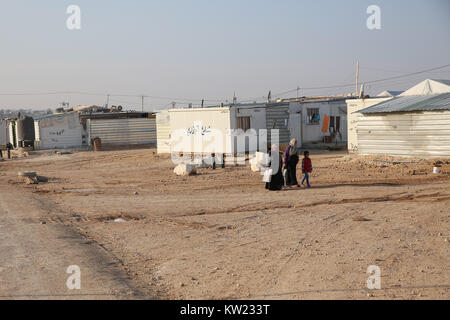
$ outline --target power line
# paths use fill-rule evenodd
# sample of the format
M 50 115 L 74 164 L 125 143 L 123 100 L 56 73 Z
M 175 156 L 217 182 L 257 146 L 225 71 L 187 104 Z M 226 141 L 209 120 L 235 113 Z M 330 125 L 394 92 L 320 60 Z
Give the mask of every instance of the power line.
M 366 70 L 376 71 L 381 72 L 389 73 L 404 74 L 406 73 L 406 71 L 392 70 L 378 68 L 365 66 L 361 66 L 360 68 Z
M 146 98 L 155 99 L 168 100 L 172 100 L 177 102 L 182 101 L 188 101 L 192 102 L 204 100 L 204 101 L 215 102 L 222 102 L 223 100 L 206 99 L 200 98 L 201 99 L 181 98 L 167 97 L 161 96 L 141 95 L 135 95 L 117 94 L 113 94 L 110 96 L 123 97 L 137 97 L 141 98 L 143 96 Z
M 178 98 L 137 94 L 118 94 L 98 93 L 79 91 L 62 91 L 58 92 L 49 92 L 27 93 L 0 93 L 0 96 L 31 96 L 54 95 L 85 95 L 109 97 L 124 97 L 147 98 L 158 100 L 170 100 L 179 103 L 188 103 L 200 101 L 211 102 L 221 102 L 225 99 L 220 100 L 214 99 L 206 99 L 202 98 L 198 99 L 182 98 Z M 368 81 L 362 81 L 367 85 L 389 81 L 413 76 L 446 68 L 450 66 L 449 64 L 429 69 L 391 77 Z M 312 90 L 335 89 L 351 87 L 355 85 L 354 83 L 343 84 L 327 86 L 313 87 L 300 87 L 301 90 Z M 297 88 L 272 95 L 275 97 L 279 97 L 291 93 L 298 92 L 299 88 Z M 259 99 L 266 99 L 260 96 L 256 98 L 245 100 L 241 100 L 241 102 L 257 101 Z
M 446 68 L 450 66 L 450 64 L 446 65 L 429 69 L 411 73 L 380 79 L 368 81 L 364 81 L 362 82 L 366 84 L 370 84 L 377 83 L 392 80 L 408 77 L 429 72 Z M 300 89 L 304 90 L 309 90 L 330 89 L 339 88 L 352 87 L 356 84 L 353 83 L 351 84 L 336 85 L 330 86 L 317 87 L 303 88 Z M 275 95 L 276 96 L 277 96 L 293 92 L 294 92 L 298 89 L 294 89 L 284 93 Z
M 416 72 L 398 76 L 394 76 L 389 78 L 382 79 L 366 82 L 364 83 L 370 84 L 391 80 L 398 79 L 415 75 L 429 72 L 446 68 L 450 66 L 450 64 L 448 64 L 443 66 L 430 69 Z
M 450 66 L 450 64 L 445 65 L 429 69 L 411 73 L 380 79 L 368 81 L 361 81 L 365 84 L 371 84 L 383 82 L 393 80 L 399 79 L 429 72 L 446 68 Z M 332 89 L 352 87 L 356 84 L 352 83 L 350 84 L 345 84 L 328 86 L 316 87 L 311 87 L 299 88 L 302 90 L 313 90 Z M 275 97 L 280 97 L 285 95 L 291 93 L 297 92 L 298 88 L 279 93 L 272 95 Z M 243 101 L 244 102 L 255 101 L 262 98 L 258 97 L 256 98 Z
M 153 96 L 144 94 L 145 95 L 139 94 L 117 94 L 95 93 L 90 92 L 70 91 L 60 91 L 58 92 L 45 92 L 29 93 L 31 92 L 23 93 L 0 93 L 0 96 L 29 96 L 52 95 L 87 95 L 98 96 L 121 97 L 129 97 L 142 98 L 142 97 L 146 98 L 164 100 L 170 100 L 182 103 L 187 102 L 185 101 L 191 102 L 200 101 L 202 100 L 212 102 L 222 102 L 223 100 L 206 99 L 200 98 L 195 99 L 187 98 L 178 98 L 157 96 Z

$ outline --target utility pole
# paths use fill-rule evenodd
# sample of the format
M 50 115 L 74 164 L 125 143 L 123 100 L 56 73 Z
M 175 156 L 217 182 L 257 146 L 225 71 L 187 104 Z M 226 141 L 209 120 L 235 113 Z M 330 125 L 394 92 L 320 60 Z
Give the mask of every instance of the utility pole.
M 107 99 L 106 108 L 109 108 L 110 95 L 108 93 L 107 95 Z
M 142 112 L 144 112 L 144 96 L 142 96 Z
M 298 85 L 297 90 L 297 99 L 299 99 L 299 94 L 300 88 Z
M 357 63 L 356 79 L 356 97 L 360 96 L 359 95 L 358 89 L 359 81 L 359 60 Z

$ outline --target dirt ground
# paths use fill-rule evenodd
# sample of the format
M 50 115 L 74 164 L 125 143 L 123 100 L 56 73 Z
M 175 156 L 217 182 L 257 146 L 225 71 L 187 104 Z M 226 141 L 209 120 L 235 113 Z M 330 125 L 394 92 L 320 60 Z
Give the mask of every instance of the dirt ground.
M 235 166 L 217 170 L 201 169 L 197 175 L 181 178 L 173 174 L 174 165 L 168 156 L 158 156 L 154 149 L 100 152 L 84 152 L 62 155 L 51 152 L 32 153 L 30 157 L 0 162 L 0 183 L 16 193 L 21 201 L 28 201 L 39 208 L 40 215 L 31 217 L 29 222 L 43 228 L 62 226 L 69 228 L 102 249 L 132 282 L 135 291 L 153 299 L 450 299 L 450 257 L 449 253 L 450 229 L 450 161 L 443 159 L 442 174 L 432 174 L 434 160 L 402 159 L 379 156 L 354 156 L 343 152 L 311 151 L 314 170 L 311 180 L 313 188 L 272 192 L 266 191 L 260 174 L 251 172 L 249 166 Z M 17 177 L 18 170 L 31 170 L 50 178 L 49 182 L 37 185 L 24 185 Z M 367 268 L 373 264 L 381 269 L 381 290 L 370 291 L 366 288 Z M 122 222 L 113 222 L 120 217 Z

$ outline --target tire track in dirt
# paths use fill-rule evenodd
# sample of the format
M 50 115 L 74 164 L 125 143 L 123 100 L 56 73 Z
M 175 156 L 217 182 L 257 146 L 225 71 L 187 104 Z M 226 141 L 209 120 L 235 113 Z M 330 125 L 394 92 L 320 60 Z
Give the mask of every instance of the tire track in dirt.
M 2 245 L 8 247 L 8 250 L 1 250 L 3 268 L 0 281 L 2 284 L 0 294 L 2 299 L 20 299 L 24 298 L 39 299 L 45 298 L 74 299 L 90 297 L 94 299 L 141 299 L 149 297 L 133 285 L 130 279 L 117 265 L 113 256 L 99 244 L 77 230 L 71 225 L 58 218 L 54 220 L 59 225 L 51 226 L 45 225 L 39 226 L 32 222 L 41 221 L 53 210 L 47 210 L 49 205 L 44 204 L 30 195 L 22 194 L 20 201 L 9 201 L 19 191 L 3 188 L 0 193 L 0 208 L 2 224 L 6 231 L 1 234 Z M 83 276 L 83 285 L 79 292 L 69 293 L 65 287 L 66 279 L 65 269 L 70 263 L 80 265 Z
M 56 204 L 37 197 L 31 194 L 32 199 L 38 203 L 42 209 L 47 212 L 47 217 L 31 218 L 23 218 L 22 221 L 30 223 L 49 224 L 60 225 L 70 231 L 77 239 L 82 238 L 80 245 L 88 246 L 91 251 L 100 250 L 100 255 L 104 255 L 111 260 L 115 267 L 122 270 L 127 277 L 119 277 L 119 272 L 116 276 L 116 281 L 126 283 L 127 287 L 133 292 L 132 295 L 135 299 L 160 299 L 164 297 L 159 290 L 158 295 L 152 287 L 142 286 L 127 266 L 127 263 L 106 246 L 102 242 L 91 235 L 82 228 L 82 222 L 87 223 L 105 223 L 106 221 L 123 218 L 129 221 L 139 221 L 138 217 L 121 214 L 104 216 L 92 218 L 84 218 L 72 212 L 65 212 Z M 61 214 L 70 214 L 70 217 L 66 218 Z
M 375 197 L 353 198 L 347 198 L 339 200 L 329 201 L 331 200 L 302 204 L 275 204 L 277 203 L 270 204 L 266 204 L 259 206 L 256 204 L 241 206 L 222 211 L 201 211 L 201 212 L 184 215 L 174 216 L 174 218 L 191 217 L 205 215 L 213 215 L 234 213 L 238 213 L 260 211 L 279 209 L 292 209 L 309 208 L 324 205 L 336 205 L 360 203 L 396 202 L 414 201 L 417 202 L 442 202 L 450 200 L 450 194 L 443 194 L 437 193 L 420 195 L 406 194 L 402 193 L 402 195 L 390 195 Z
M 169 218 L 162 217 L 148 218 L 147 223 L 160 223 L 191 227 L 195 229 L 201 229 L 214 228 L 219 226 L 204 223 L 183 221 L 178 219 L 201 216 L 253 212 L 271 210 L 312 208 L 313 207 L 327 205 L 338 205 L 362 203 L 402 202 L 441 202 L 450 201 L 450 194 L 445 194 L 438 192 L 423 194 L 413 194 L 402 192 L 400 193 L 392 193 L 388 195 L 373 197 L 351 198 L 347 198 L 335 200 L 326 200 L 309 203 L 293 203 L 293 202 L 282 204 L 275 202 L 261 204 L 255 203 L 237 206 L 228 209 L 217 211 L 213 209 L 209 210 L 204 210 L 173 216 Z M 72 212 L 70 217 L 63 217 L 59 214 L 50 215 L 47 219 L 36 220 L 35 223 L 53 223 L 62 224 L 69 223 L 73 224 L 88 223 L 103 223 L 119 219 L 123 219 L 129 222 L 138 222 L 144 218 L 131 214 L 122 213 L 103 215 L 103 216 L 87 218 Z M 54 193 L 44 189 L 31 191 L 36 195 L 42 196 L 51 195 Z

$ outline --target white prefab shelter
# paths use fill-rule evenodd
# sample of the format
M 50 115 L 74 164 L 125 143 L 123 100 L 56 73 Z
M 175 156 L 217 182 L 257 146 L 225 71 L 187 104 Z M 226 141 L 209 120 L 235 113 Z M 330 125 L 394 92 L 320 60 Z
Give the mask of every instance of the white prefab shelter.
M 85 136 L 85 132 L 80 122 L 79 113 L 66 113 L 62 114 L 54 114 L 38 117 L 34 119 L 35 129 L 35 149 L 53 149 L 76 148 L 81 147 L 87 143 Z
M 340 132 L 341 136 L 337 137 L 339 142 L 347 142 L 347 106 L 345 98 L 323 98 L 325 99 L 311 100 L 305 100 L 301 102 L 291 103 L 289 107 L 289 126 L 291 138 L 296 138 L 301 144 L 323 142 L 324 136 L 328 136 L 330 132 L 322 133 L 323 123 L 326 116 L 330 117 L 330 125 Z
M 231 128 L 230 107 L 224 107 L 222 108 L 186 109 L 176 109 L 168 111 L 170 115 L 171 135 L 171 153 L 218 153 L 227 154 L 232 153 L 231 142 L 226 145 L 227 135 Z
M 228 106 L 191 109 L 177 109 L 169 110 L 168 115 L 162 111 L 158 117 L 158 152 L 163 153 L 168 152 L 166 141 L 170 140 L 170 152 L 204 153 L 209 148 L 216 148 L 215 153 L 237 153 L 237 145 L 246 139 L 246 153 L 261 150 L 268 144 L 274 144 L 287 145 L 292 138 L 297 139 L 299 147 L 304 143 L 322 142 L 328 133 L 322 133 L 323 121 L 326 115 L 330 117 L 333 126 L 341 133 L 340 142 L 347 142 L 347 106 L 344 98 L 322 98 L 303 101 L 286 101 L 274 103 L 246 104 L 239 104 Z M 212 135 L 218 130 L 223 134 L 223 140 L 218 141 L 214 144 L 210 141 Z M 257 142 L 248 140 L 248 129 L 253 129 L 258 136 Z M 170 121 L 170 132 L 167 132 L 167 121 Z M 233 130 L 233 135 L 228 133 Z
M 391 99 L 392 97 L 386 98 L 378 98 L 356 99 L 351 99 L 346 101 L 347 105 L 347 123 L 348 128 L 347 132 L 348 148 L 349 152 L 357 152 L 358 148 L 358 139 L 357 130 L 358 118 L 363 115 L 357 112 L 358 111 Z
M 450 93 L 446 93 L 417 96 L 400 96 L 359 111 L 357 127 L 358 145 L 358 153 L 365 155 L 380 154 L 396 156 L 431 158 L 445 158 L 450 157 Z
M 401 94 L 385 101 L 357 110 L 348 110 L 356 120 L 356 148 L 359 154 L 380 154 L 398 156 L 431 158 L 450 157 L 450 80 L 433 80 L 427 79 Z
M 176 153 L 204 153 L 231 154 L 242 151 L 242 146 L 244 146 L 246 152 L 254 152 L 260 149 L 267 146 L 267 136 L 260 135 L 259 129 L 266 129 L 266 110 L 264 104 L 245 105 L 188 109 L 177 109 L 169 110 L 171 133 L 170 131 L 171 152 Z M 249 137 L 248 129 L 254 129 L 256 134 L 256 139 Z
M 171 130 L 170 123 L 170 115 L 168 111 L 160 111 L 162 112 L 157 112 L 156 117 L 157 142 L 157 150 L 158 154 L 166 154 L 171 152 L 170 145 Z

